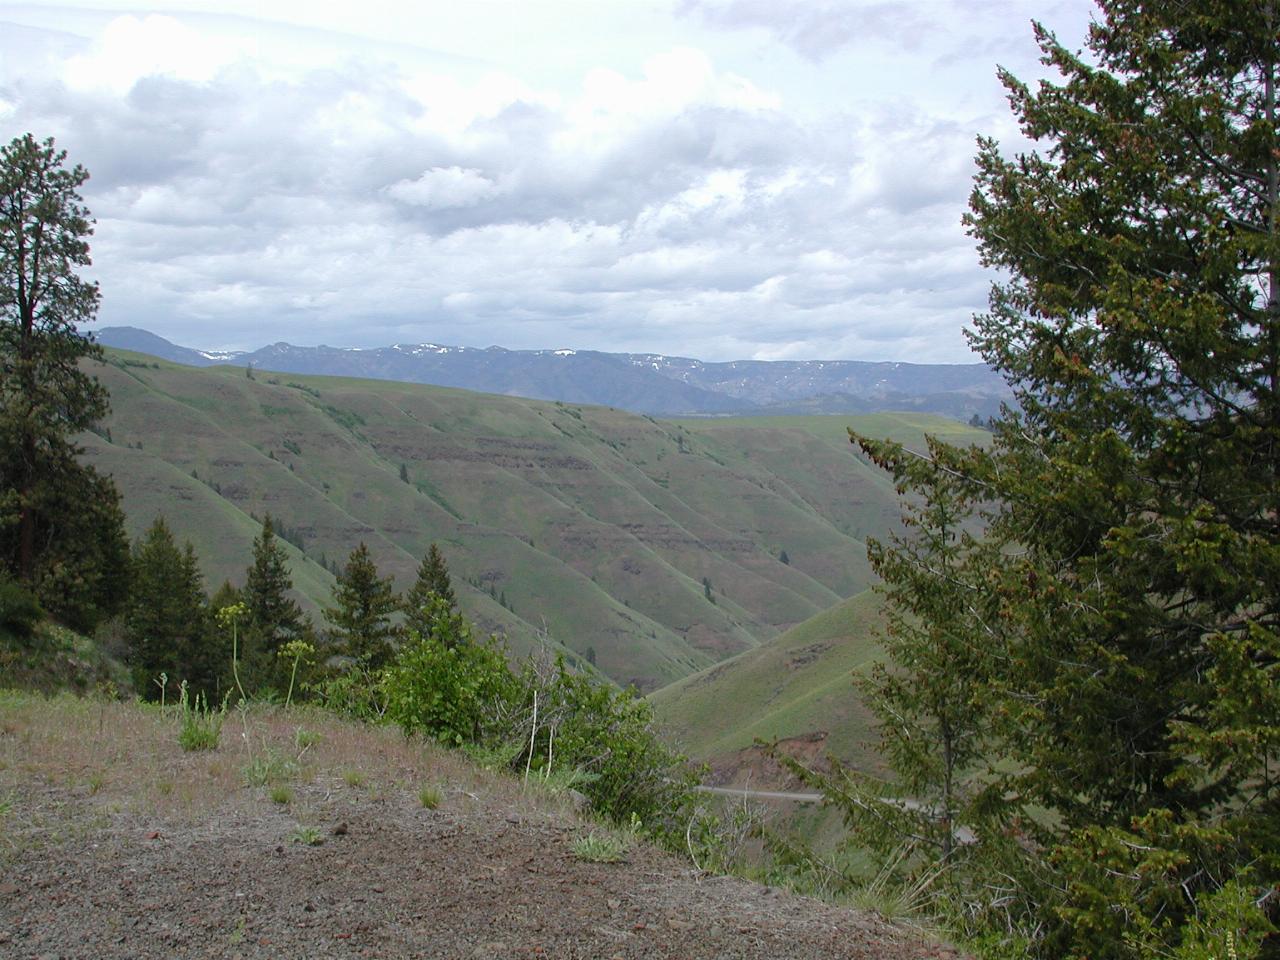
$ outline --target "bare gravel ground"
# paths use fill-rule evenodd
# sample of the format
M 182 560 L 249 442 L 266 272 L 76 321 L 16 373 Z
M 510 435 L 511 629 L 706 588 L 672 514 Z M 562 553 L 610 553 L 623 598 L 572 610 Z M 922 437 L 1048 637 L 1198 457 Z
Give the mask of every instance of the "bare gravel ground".
M 605 828 L 577 818 L 562 799 L 475 767 L 456 754 L 408 741 L 391 731 L 346 724 L 313 712 L 271 710 L 228 719 L 217 751 L 185 754 L 176 744 L 176 717 L 136 706 L 0 693 L 0 958 L 304 957 L 837 958 L 900 960 L 955 957 L 957 952 L 876 918 L 731 878 L 707 876 L 673 855 L 632 838 L 620 864 L 583 862 L 573 852 L 574 839 Z M 272 768 L 268 784 L 248 786 L 244 775 L 256 758 L 259 771 Z M 419 799 L 423 786 L 438 789 L 442 803 L 430 810 Z

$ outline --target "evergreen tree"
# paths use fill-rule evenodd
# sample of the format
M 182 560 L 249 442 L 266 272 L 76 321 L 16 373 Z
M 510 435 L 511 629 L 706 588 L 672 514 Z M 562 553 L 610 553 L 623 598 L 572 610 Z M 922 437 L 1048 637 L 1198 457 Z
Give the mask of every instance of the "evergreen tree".
M 129 652 L 128 659 L 134 673 L 136 689 L 153 698 L 160 694 L 151 681 L 163 671 L 175 689 L 184 679 L 196 690 L 212 695 L 216 686 L 216 656 L 207 646 L 209 636 L 208 609 L 197 559 L 190 543 L 180 550 L 164 517 L 157 517 L 144 536 L 134 545 L 132 554 L 130 599 L 124 614 L 124 633 Z
M 399 609 L 391 578 L 381 579 L 365 543 L 361 542 L 351 554 L 344 569 L 338 578 L 334 595 L 335 607 L 324 609 L 324 618 L 332 625 L 331 636 L 339 651 L 351 657 L 368 670 L 379 670 L 388 664 L 392 655 L 392 641 L 396 631 L 389 618 Z
M 1013 386 L 1017 404 L 995 421 L 989 449 L 935 450 L 931 468 L 907 483 L 908 494 L 930 497 L 947 488 L 983 505 L 991 560 L 982 577 L 972 577 L 971 632 L 986 645 L 984 694 L 991 702 L 994 789 L 1025 832 L 1023 865 L 990 870 L 1017 878 L 1001 896 L 1001 909 L 1032 934 L 1031 951 L 1041 956 L 1106 958 L 1227 954 L 1221 931 L 1230 929 L 1243 957 L 1268 927 L 1252 892 L 1280 881 L 1280 683 L 1280 252 L 1276 85 L 1280 53 L 1280 8 L 1270 2 L 1103 0 L 1085 58 L 1035 28 L 1046 60 L 1064 79 L 1034 90 L 1002 73 L 1023 132 L 1041 149 L 1007 159 L 992 140 L 982 140 L 969 225 L 984 259 L 1008 278 L 993 285 L 990 312 L 976 319 L 971 343 Z M 897 608 L 938 630 L 949 613 L 917 595 Z M 938 589 L 937 578 L 924 578 L 918 591 Z
M 82 167 L 65 168 L 65 152 L 55 151 L 52 139 L 39 144 L 29 133 L 0 149 L 0 470 L 0 568 L 34 591 L 46 609 L 80 629 L 87 629 L 119 608 L 125 598 L 124 562 L 128 552 L 118 494 L 110 480 L 79 464 L 74 436 L 93 427 L 108 410 L 107 392 L 81 366 L 83 358 L 101 359 L 101 350 L 77 330 L 95 317 L 99 298 L 97 286 L 80 278 L 75 271 L 90 264 L 88 242 L 92 223 L 77 191 L 89 176 Z
M 975 509 L 966 484 L 940 465 L 948 454 L 941 444 L 930 440 L 928 457 L 919 457 L 895 443 L 863 440 L 863 446 L 882 467 L 893 473 L 899 494 L 917 494 L 904 507 L 905 534 L 894 535 L 888 544 L 868 539 L 868 555 L 887 603 L 887 628 L 883 643 L 890 662 L 876 664 L 859 684 L 878 721 L 883 752 L 895 773 L 889 798 L 875 798 L 855 807 L 857 826 L 888 855 L 906 848 L 922 855 L 898 857 L 908 877 L 932 869 L 934 861 L 950 862 L 957 854 L 956 834 L 972 829 L 984 815 L 988 798 L 968 776 L 988 754 L 991 723 L 986 683 L 992 671 L 980 627 L 983 610 L 975 609 L 983 569 L 997 559 L 965 529 Z M 877 780 L 852 785 L 872 794 L 880 792 Z
M 247 572 L 242 598 L 247 608 L 246 621 L 243 626 L 244 650 L 243 657 L 251 685 L 269 687 L 283 694 L 288 678 L 288 670 L 277 655 L 290 640 L 309 638 L 310 626 L 296 601 L 288 595 L 293 586 L 285 550 L 275 537 L 272 518 L 269 514 L 264 516 L 260 533 L 254 541 L 252 563 Z
M 436 544 L 432 543 L 421 563 L 414 584 L 404 597 L 405 630 L 424 636 L 430 633 L 432 622 L 430 613 L 434 608 L 435 599 L 443 600 L 451 613 L 457 611 L 457 604 L 446 562 Z

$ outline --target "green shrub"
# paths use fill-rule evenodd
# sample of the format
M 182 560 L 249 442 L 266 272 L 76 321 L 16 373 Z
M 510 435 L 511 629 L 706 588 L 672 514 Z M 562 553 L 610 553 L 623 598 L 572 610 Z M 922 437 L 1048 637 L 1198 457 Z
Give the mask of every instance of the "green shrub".
M 412 635 L 385 675 L 384 683 L 388 718 L 400 725 L 407 733 L 421 733 L 451 745 L 478 742 L 499 732 L 504 705 L 512 700 L 518 688 L 501 645 L 492 637 L 482 643 L 473 640 L 468 624 L 460 614 L 450 613 L 438 599 L 441 609 L 430 620 L 431 627 L 427 635 Z
M 528 778 L 576 787 L 587 797 L 596 813 L 623 825 L 642 823 L 647 833 L 683 850 L 691 819 L 695 818 L 697 773 L 656 735 L 650 704 L 630 690 L 621 690 L 569 670 L 563 660 L 528 662 L 516 676 L 496 639 L 476 643 L 464 618 L 438 598 L 423 620 L 430 625 L 425 635 L 412 633 L 378 687 L 386 702 L 386 716 L 409 733 L 421 733 L 447 744 L 501 757 L 506 767 Z
M 684 757 L 665 744 L 654 729 L 651 705 L 632 690 L 619 690 L 570 671 L 560 658 L 549 671 L 530 662 L 519 676 L 524 709 L 519 714 L 523 720 L 521 749 L 512 765 L 544 778 L 563 777 L 568 769 L 574 786 L 588 798 L 595 812 L 624 825 L 642 822 L 648 832 L 661 839 L 682 842 L 695 806 L 694 788 L 700 779 Z M 535 693 L 538 701 L 538 724 L 534 732 L 533 705 Z
M 338 715 L 351 719 L 374 723 L 381 723 L 386 718 L 387 702 L 381 676 L 365 668 L 353 665 L 349 670 L 314 683 L 305 684 L 305 689 L 317 699 L 322 706 Z

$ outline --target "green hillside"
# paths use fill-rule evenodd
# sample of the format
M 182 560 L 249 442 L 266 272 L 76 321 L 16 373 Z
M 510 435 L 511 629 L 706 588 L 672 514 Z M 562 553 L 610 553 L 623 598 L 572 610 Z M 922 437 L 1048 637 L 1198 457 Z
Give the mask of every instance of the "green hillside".
M 872 716 L 860 702 L 852 677 L 866 670 L 881 654 L 877 638 L 883 622 L 880 596 L 869 589 L 812 618 L 760 646 L 668 686 L 650 695 L 656 714 L 693 758 L 732 769 L 735 759 L 757 739 L 812 740 L 815 753 L 832 753 L 850 765 L 873 769 L 878 763 L 872 750 Z
M 668 423 L 611 409 L 494 396 L 413 384 L 290 375 L 223 367 L 196 369 L 114 350 L 97 373 L 112 393 L 113 411 L 99 435 L 86 438 L 88 456 L 117 479 L 135 536 L 160 512 L 197 547 L 210 585 L 242 577 L 259 516 L 271 512 L 297 542 L 291 554 L 296 586 L 310 609 L 327 601 L 333 582 L 324 562 L 342 562 L 360 539 L 367 542 L 380 568 L 406 587 L 430 541 L 439 542 L 454 574 L 464 606 L 484 629 L 503 631 L 519 651 L 543 634 L 596 663 L 612 679 L 651 690 L 759 644 L 868 586 L 864 537 L 886 533 L 898 515 L 885 477 L 856 457 L 842 429 L 867 417 Z M 950 421 L 911 415 L 910 422 L 966 431 Z

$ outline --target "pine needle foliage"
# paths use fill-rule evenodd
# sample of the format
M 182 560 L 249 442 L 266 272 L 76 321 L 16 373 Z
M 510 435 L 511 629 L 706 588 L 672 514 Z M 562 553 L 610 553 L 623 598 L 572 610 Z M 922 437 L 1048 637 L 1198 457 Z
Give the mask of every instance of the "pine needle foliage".
M 1035 26 L 1044 61 L 1061 79 L 1032 88 L 1002 71 L 1013 112 L 1034 149 L 1010 157 L 984 138 L 967 222 L 985 264 L 1000 270 L 987 313 L 975 318 L 970 343 L 1012 385 L 1017 403 L 993 421 L 990 447 L 961 449 L 933 443 L 924 457 L 855 437 L 899 481 L 915 536 L 871 550 L 894 609 L 889 644 L 897 665 L 872 681 L 881 719 L 898 712 L 885 737 L 902 788 L 928 791 L 921 804 L 946 819 L 970 818 L 977 840 L 960 860 L 943 838 L 934 845 L 965 916 L 992 937 L 1017 933 L 1032 956 L 1080 958 L 1202 957 L 1215 923 L 1233 923 L 1231 949 L 1246 957 L 1271 949 L 1280 879 L 1280 304 L 1279 3 L 1250 0 L 1103 0 L 1083 54 Z M 832 782 L 831 801 L 852 807 L 865 795 Z M 986 865 L 964 874 L 962 861 Z

